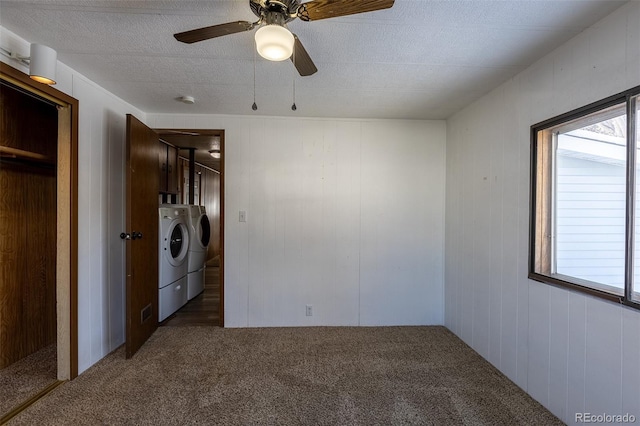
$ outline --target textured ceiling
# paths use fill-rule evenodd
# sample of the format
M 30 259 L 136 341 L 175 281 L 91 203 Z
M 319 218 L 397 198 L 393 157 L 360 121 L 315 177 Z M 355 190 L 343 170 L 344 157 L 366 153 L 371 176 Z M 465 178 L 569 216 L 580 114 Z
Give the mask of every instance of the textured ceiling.
M 517 0 L 465 1 L 397 0 L 391 9 L 312 22 L 292 21 L 288 26 L 300 39 L 320 71 L 310 77 L 299 77 L 290 61 L 270 62 L 256 56 L 255 96 L 259 109 L 252 112 L 254 85 L 254 49 L 253 32 L 244 32 L 189 45 L 177 42 L 172 35 L 177 32 L 238 20 L 256 21 L 247 0 L 219 1 L 163 0 L 130 1 L 74 0 L 19 0 L 0 2 L 0 25 L 31 42 L 46 44 L 58 51 L 58 59 L 126 101 L 149 113 L 233 114 L 320 117 L 443 119 L 497 86 L 542 56 L 625 3 L 611 0 L 579 0 L 569 1 Z M 175 99 L 183 95 L 193 95 L 197 102 L 193 105 L 182 104 Z M 294 81 L 297 112 L 291 111 Z

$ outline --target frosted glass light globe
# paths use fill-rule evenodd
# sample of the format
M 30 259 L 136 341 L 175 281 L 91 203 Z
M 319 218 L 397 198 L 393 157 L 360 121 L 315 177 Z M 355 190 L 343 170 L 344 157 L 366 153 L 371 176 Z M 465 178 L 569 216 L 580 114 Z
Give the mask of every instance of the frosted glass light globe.
M 279 25 L 272 24 L 263 26 L 256 31 L 255 36 L 256 44 L 258 53 L 264 58 L 273 61 L 282 61 L 291 57 L 293 50 L 295 40 L 291 32 L 285 28 Z

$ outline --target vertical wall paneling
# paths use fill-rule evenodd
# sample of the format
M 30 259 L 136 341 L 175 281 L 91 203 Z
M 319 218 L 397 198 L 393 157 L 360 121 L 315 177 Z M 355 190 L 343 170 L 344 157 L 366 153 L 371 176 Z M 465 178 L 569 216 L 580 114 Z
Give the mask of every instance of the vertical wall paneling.
M 462 188 L 460 196 L 462 213 L 460 218 L 462 229 L 461 249 L 459 255 L 459 262 L 464 261 L 465 267 L 461 269 L 459 284 L 460 300 L 460 336 L 467 344 L 472 345 L 473 341 L 474 294 L 475 290 L 474 283 L 475 279 L 473 268 L 473 238 L 467 237 L 474 235 L 475 225 L 470 216 L 474 210 L 473 183 L 472 177 L 473 171 L 473 163 L 472 149 L 469 145 L 472 133 L 472 125 L 467 124 L 461 127 L 459 136 L 462 143 L 460 149 L 464 151 L 462 159 L 460 184 Z
M 491 146 L 495 143 L 493 139 L 482 139 L 476 138 L 476 134 L 487 134 L 497 127 L 497 116 L 490 114 L 487 120 L 475 120 L 472 126 L 473 184 L 473 205 L 480 207 L 475 210 L 474 225 L 474 232 L 468 235 L 472 241 L 474 281 L 472 333 L 474 349 L 484 357 L 488 359 L 489 351 L 490 319 L 491 305 L 491 287 L 485 289 L 480 287 L 480 283 L 491 282 L 491 263 L 492 253 L 491 239 L 492 223 L 491 218 L 497 209 L 491 198 L 491 189 L 493 182 L 491 169 L 493 159 Z M 488 104 L 494 102 L 495 92 L 484 101 Z
M 630 309 L 625 309 L 622 313 L 622 334 L 623 338 L 622 345 L 622 375 L 627 379 L 622 382 L 622 406 L 621 411 L 624 413 L 640 413 L 640 364 L 638 361 L 640 358 L 640 329 L 637 325 L 636 312 Z
M 92 143 L 84 143 L 80 138 L 78 149 L 78 178 L 79 182 L 78 193 L 78 227 L 79 231 L 78 250 L 79 254 L 78 265 L 78 308 L 79 372 L 83 371 L 92 364 L 91 350 L 93 345 L 92 338 L 93 325 L 92 309 L 94 304 L 98 304 L 97 308 L 99 312 L 102 307 L 102 299 L 92 299 L 92 287 L 100 284 L 101 279 L 92 279 L 91 269 L 93 257 L 91 251 L 91 237 L 94 233 L 91 224 L 91 204 L 84 200 L 91 200 L 92 185 L 90 160 L 92 155 Z M 79 110 L 79 134 L 85 136 L 87 141 L 91 141 L 91 129 L 90 110 L 83 105 Z M 81 90 L 74 90 L 72 95 L 78 99 L 86 95 Z M 99 325 L 96 335 L 101 337 L 103 328 Z
M 225 225 L 236 238 L 231 238 L 228 233 L 225 239 L 225 312 L 225 326 L 230 327 L 246 326 L 248 322 L 248 309 L 249 291 L 248 284 L 250 272 L 249 262 L 249 224 L 253 219 L 253 212 L 250 207 L 250 191 L 243 191 L 242 188 L 251 188 L 252 151 L 249 143 L 233 143 L 237 140 L 250 141 L 252 131 L 246 123 L 239 119 L 235 119 L 223 124 L 219 124 L 216 128 L 225 128 L 225 203 L 226 207 L 225 216 Z M 248 213 L 248 223 L 238 223 L 238 213 L 241 209 Z M 207 121 L 196 124 L 204 127 L 209 126 Z M 235 159 L 233 166 L 228 162 L 231 158 Z
M 489 324 L 488 329 L 489 333 L 488 352 L 487 359 L 495 366 L 500 367 L 501 345 L 502 299 L 502 265 L 501 261 L 503 256 L 502 233 L 503 222 L 502 207 L 502 188 L 504 180 L 503 169 L 504 138 L 493 138 L 490 147 L 490 160 L 491 166 L 488 181 L 490 188 L 489 198 L 491 202 L 490 228 L 490 235 L 488 243 L 491 255 L 488 260 L 489 266 L 488 275 L 492 283 L 490 292 L 489 315 Z M 498 115 L 492 121 L 498 133 L 504 134 L 506 125 L 504 116 Z M 502 103 L 504 95 L 504 90 L 496 91 L 496 96 L 500 97 Z
M 334 272 L 335 276 L 328 291 L 330 295 L 329 303 L 334 304 L 338 307 L 337 311 L 343 313 L 340 317 L 326 318 L 327 323 L 338 325 L 342 324 L 357 325 L 359 321 L 358 314 L 360 309 L 352 309 L 358 305 L 360 287 L 355 285 L 347 286 L 346 283 L 357 283 L 359 278 L 360 264 L 359 252 L 360 236 L 361 200 L 359 196 L 362 185 L 361 180 L 361 151 L 363 143 L 361 133 L 361 123 L 341 121 L 335 123 L 335 171 L 336 175 L 335 184 L 336 195 L 335 210 L 335 222 L 343 225 L 336 237 L 335 247 L 331 248 L 335 254 Z
M 515 120 L 516 111 L 510 110 L 503 114 L 504 125 L 501 140 L 503 169 L 502 190 L 500 196 L 502 207 L 500 214 L 502 221 L 502 230 L 501 241 L 502 253 L 498 262 L 501 266 L 501 292 L 500 369 L 511 379 L 515 381 L 517 377 L 518 306 L 518 271 L 518 248 L 516 236 L 519 228 L 519 199 L 517 195 L 519 187 L 519 145 L 509 143 L 509 139 L 503 135 L 513 134 L 517 124 Z M 509 103 L 514 101 L 517 84 L 513 79 L 505 84 L 503 101 Z
M 105 303 L 106 284 L 103 280 L 102 267 L 106 255 L 103 244 L 95 244 L 96 241 L 105 241 L 106 233 L 102 225 L 102 210 L 105 206 L 102 202 L 102 196 L 107 193 L 103 188 L 103 153 L 106 140 L 102 136 L 102 110 L 99 106 L 82 105 L 79 112 L 80 131 L 91 143 L 79 143 L 79 180 L 81 184 L 79 190 L 79 229 L 85 229 L 85 233 L 80 233 L 79 246 L 80 259 L 79 264 L 79 299 L 89 303 L 79 303 L 80 317 L 88 320 L 79 322 L 79 339 L 90 343 L 81 349 L 81 358 L 86 362 L 93 363 L 102 357 L 105 351 L 104 342 L 108 335 L 104 333 L 107 311 Z M 79 99 L 99 97 L 98 89 L 86 81 L 79 79 L 74 84 L 74 96 Z M 80 370 L 89 365 L 80 364 Z
M 443 301 L 440 271 L 442 266 L 444 216 L 441 208 L 435 207 L 444 203 L 444 193 L 438 183 L 443 184 L 444 169 L 438 160 L 442 161 L 444 157 L 443 147 L 434 136 L 445 137 L 444 125 L 403 122 L 396 125 L 375 122 L 363 127 L 363 138 L 361 159 L 361 201 L 360 304 L 360 323 L 364 325 L 440 323 L 443 319 Z M 398 134 L 404 134 L 405 142 L 398 139 Z M 428 270 L 434 271 L 436 275 L 429 275 Z M 433 139 L 424 139 L 430 134 Z
M 595 412 L 607 412 L 620 413 L 622 406 L 621 384 L 622 374 L 621 364 L 622 354 L 622 307 L 611 303 L 603 303 L 595 298 L 587 297 L 586 340 L 585 375 L 585 405 L 588 410 Z
M 640 2 L 629 2 L 616 11 L 496 89 L 447 120 L 446 244 L 445 291 L 445 324 L 520 386 L 568 424 L 575 424 L 575 413 L 640 414 L 638 354 L 640 342 L 640 312 L 592 297 L 528 280 L 528 257 L 530 125 L 640 84 L 640 34 L 637 23 L 640 16 Z M 489 173 L 495 178 L 486 189 L 478 179 Z M 479 146 L 490 151 L 490 155 L 479 151 Z M 483 243 L 487 239 L 490 245 L 488 251 Z M 491 270 L 483 269 L 487 261 Z
M 108 345 L 109 349 L 115 348 L 125 341 L 125 316 L 121 310 L 125 303 L 124 273 L 125 263 L 123 245 L 118 235 L 124 230 L 125 219 L 124 215 L 125 201 L 122 195 L 125 194 L 125 139 L 126 123 L 120 114 L 113 110 L 109 110 L 105 114 L 106 125 L 108 134 L 107 143 L 108 158 L 107 169 L 107 198 L 106 203 L 108 209 L 106 227 L 108 246 L 107 278 L 108 286 L 108 334 L 109 340 Z
M 549 382 L 549 374 L 550 306 L 549 298 L 550 287 L 546 285 L 538 283 L 532 283 L 529 287 L 529 322 L 528 347 L 529 353 L 528 372 L 527 391 L 537 400 L 547 407 L 548 404 Z
M 455 269 L 451 262 L 452 256 L 445 256 L 445 263 L 444 267 L 446 272 L 450 272 L 448 285 L 444 286 L 444 302 L 446 307 L 444 321 L 454 333 L 458 333 L 457 313 L 458 311 L 457 300 L 458 278 L 454 273 Z M 445 225 L 445 235 L 453 234 L 453 222 L 459 222 L 457 215 L 460 209 L 455 205 L 459 199 L 456 195 L 447 191 L 445 195 L 445 210 L 450 215 L 456 215 L 455 220 L 446 220 Z M 454 187 L 459 188 L 459 185 L 454 181 L 456 174 L 453 166 L 446 168 L 446 176 L 445 180 L 448 188 Z M 446 153 L 448 162 L 453 165 L 459 162 L 457 149 L 452 144 L 448 144 Z M 445 239 L 445 253 L 450 253 L 454 255 L 457 253 L 457 239 Z M 448 138 L 452 137 L 451 133 L 448 133 Z M 450 127 L 448 125 L 447 130 L 449 132 Z
M 529 121 L 531 117 L 532 102 L 526 94 L 531 90 L 530 86 L 518 80 L 516 103 L 516 129 L 514 135 L 503 135 L 511 144 L 515 144 L 517 156 L 512 159 L 517 162 L 517 171 L 514 178 L 517 183 L 515 194 L 506 194 L 506 197 L 515 197 L 517 208 L 515 212 L 518 221 L 516 231 L 511 237 L 517 254 L 515 258 L 517 283 L 517 313 L 516 376 L 515 381 L 522 389 L 527 389 L 529 354 L 528 338 L 529 330 L 529 280 L 527 279 L 528 265 L 529 189 Z M 506 299 L 503 303 L 509 303 Z
M 338 194 L 337 185 L 337 145 L 342 141 L 337 141 L 335 123 L 327 123 L 323 130 L 322 150 L 320 154 L 322 159 L 321 171 L 321 197 L 322 237 L 318 247 L 320 251 L 319 268 L 320 283 L 317 283 L 309 288 L 311 300 L 323 300 L 322 306 L 316 306 L 316 313 L 313 317 L 316 321 L 324 319 L 320 324 L 328 322 L 327 314 L 323 315 L 330 302 L 335 308 L 335 312 L 340 312 L 342 317 L 342 309 L 332 300 L 341 298 L 341 288 L 336 286 L 336 267 L 337 247 L 341 244 L 342 232 L 346 231 L 345 223 L 337 220 L 336 211 Z
M 567 313 L 568 319 L 567 362 L 567 407 L 566 412 L 567 416 L 563 419 L 567 422 L 575 420 L 574 413 L 583 413 L 586 411 L 585 400 L 585 384 L 586 366 L 585 362 L 586 354 L 587 311 L 586 302 L 587 296 L 577 293 L 568 293 L 568 308 Z
M 444 307 L 443 282 L 445 144 L 446 128 L 444 122 L 385 120 L 355 120 L 258 117 L 150 115 L 149 122 L 155 127 L 183 128 L 190 119 L 198 127 L 225 129 L 226 157 L 225 220 L 225 322 L 228 327 L 255 326 L 442 324 Z M 239 210 L 247 211 L 247 223 L 238 222 Z M 313 316 L 305 316 L 306 304 L 313 305 Z
M 626 25 L 627 32 L 626 47 L 627 48 L 625 61 L 626 65 L 626 87 L 632 87 L 637 81 L 637 76 L 640 75 L 640 25 L 636 25 L 640 20 L 640 8 L 628 8 L 626 18 L 627 18 Z
M 302 290 L 300 303 L 318 305 L 313 299 L 314 288 L 322 288 L 325 284 L 323 280 L 323 265 L 325 258 L 322 248 L 326 234 L 323 215 L 325 207 L 324 189 L 325 133 L 326 129 L 331 123 L 320 120 L 312 120 L 305 126 L 300 128 L 302 164 L 300 180 L 299 195 L 307 194 L 300 207 L 304 224 L 301 223 L 301 233 L 303 237 L 300 248 L 301 254 L 299 261 L 302 266 L 297 272 Z M 327 307 L 316 306 L 316 316 L 327 312 Z M 314 318 L 303 318 L 308 322 L 312 322 Z M 301 304 L 299 308 L 301 313 L 303 308 Z
M 263 255 L 266 253 L 271 254 L 273 247 L 266 251 L 265 236 L 265 226 L 269 226 L 267 215 L 267 191 L 265 187 L 265 156 L 268 152 L 266 148 L 272 140 L 267 139 L 268 135 L 266 131 L 267 120 L 258 120 L 251 128 L 251 145 L 253 166 L 251 172 L 251 195 L 247 213 L 247 228 L 251 237 L 249 243 L 249 254 L 251 261 L 249 265 L 247 312 L 248 311 L 248 326 L 256 326 L 255 318 L 262 318 L 264 311 L 269 308 L 265 305 L 269 303 L 261 296 L 265 295 L 265 287 L 270 284 L 273 272 L 271 268 L 269 256 Z M 275 323 L 275 318 L 272 318 L 271 326 Z M 228 161 L 233 159 L 227 157 Z M 274 317 L 279 313 L 275 312 Z
M 569 293 L 555 287 L 549 287 L 549 365 L 548 404 L 549 410 L 559 418 L 566 418 L 567 397 L 568 389 L 567 381 L 568 359 L 568 346 L 569 336 L 568 332 L 569 304 Z
M 626 66 L 621 67 L 620 64 L 626 64 L 627 54 L 627 35 L 629 31 L 634 31 L 638 25 L 638 21 L 630 22 L 630 27 L 626 18 L 614 13 L 601 21 L 595 25 L 590 34 L 590 42 L 591 80 L 600 82 L 597 88 L 592 89 L 602 98 L 617 92 L 618 82 L 626 82 Z

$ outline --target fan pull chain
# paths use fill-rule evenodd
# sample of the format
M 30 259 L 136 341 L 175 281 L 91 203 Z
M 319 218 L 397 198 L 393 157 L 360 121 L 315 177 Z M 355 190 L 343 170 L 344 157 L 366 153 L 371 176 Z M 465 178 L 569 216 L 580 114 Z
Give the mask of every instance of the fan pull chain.
M 296 77 L 295 72 L 294 70 L 293 77 L 293 103 L 291 107 L 292 111 L 296 111 L 297 109 L 297 107 L 295 101 L 295 85 Z M 296 61 L 296 51 L 295 46 L 294 44 L 293 55 L 293 61 L 295 67 Z
M 293 103 L 291 107 L 292 110 L 295 111 L 297 110 L 297 107 L 295 101 L 295 78 L 294 76 L 293 83 Z
M 258 109 L 256 102 L 256 53 L 257 47 L 253 49 L 254 51 L 253 66 L 254 64 L 253 81 L 253 99 L 252 110 L 255 111 Z

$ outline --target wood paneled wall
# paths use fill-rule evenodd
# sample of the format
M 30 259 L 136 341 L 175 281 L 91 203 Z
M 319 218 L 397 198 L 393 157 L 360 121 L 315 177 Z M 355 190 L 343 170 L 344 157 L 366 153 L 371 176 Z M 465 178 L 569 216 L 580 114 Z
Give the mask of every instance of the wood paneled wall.
M 58 116 L 56 107 L 3 85 L 0 89 L 1 120 L 0 131 L 0 145 L 43 155 L 52 163 L 34 163 L 3 158 L 0 165 L 0 369 L 54 342 L 56 338 L 56 178 L 55 162 L 57 149 L 57 130 Z
M 205 206 L 211 227 L 211 238 L 208 249 L 208 254 L 207 259 L 211 259 L 221 254 L 220 253 L 220 174 L 203 168 L 201 176 L 201 204 Z
M 211 237 L 208 249 L 207 261 L 221 254 L 221 233 L 220 229 L 221 225 L 220 208 L 221 204 L 220 195 L 220 174 L 209 169 L 196 164 L 195 175 L 197 179 L 199 177 L 197 198 L 200 202 L 196 204 L 204 205 L 210 222 L 211 230 Z M 184 192 L 188 189 L 184 188 L 184 176 L 188 168 L 188 161 L 180 157 L 178 166 L 179 174 L 179 199 L 184 199 Z

